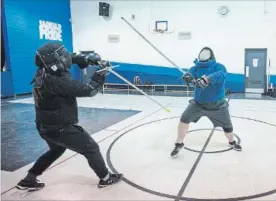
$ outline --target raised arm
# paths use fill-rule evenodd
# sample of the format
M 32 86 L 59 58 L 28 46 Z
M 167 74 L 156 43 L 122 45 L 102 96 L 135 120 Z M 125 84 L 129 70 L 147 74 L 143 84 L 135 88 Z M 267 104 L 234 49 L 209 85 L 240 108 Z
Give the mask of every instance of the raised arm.
M 86 68 L 90 65 L 98 65 L 98 61 L 99 63 L 101 60 L 101 58 L 97 53 L 93 52 L 94 53 L 90 53 L 86 55 L 84 54 L 80 54 L 72 53 L 71 55 L 73 65 L 74 64 L 76 64 L 82 69 Z
M 207 76 L 208 82 L 212 84 L 220 83 L 225 81 L 226 80 L 227 72 L 227 71 L 224 65 L 218 63 L 215 67 L 216 70 L 217 71 Z
M 95 72 L 91 78 L 91 81 L 87 84 L 85 84 L 77 80 L 72 79 L 69 75 L 67 76 L 57 77 L 51 76 L 51 78 L 49 79 L 45 78 L 45 86 L 51 86 L 53 92 L 58 94 L 62 96 L 81 97 L 91 97 L 96 95 L 102 87 L 104 83 L 106 77 Z M 49 83 L 52 82 L 52 84 Z

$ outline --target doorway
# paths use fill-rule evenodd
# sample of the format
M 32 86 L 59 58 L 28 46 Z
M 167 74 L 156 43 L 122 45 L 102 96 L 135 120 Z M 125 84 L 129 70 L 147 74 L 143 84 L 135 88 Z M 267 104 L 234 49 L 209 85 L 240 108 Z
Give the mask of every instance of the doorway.
M 266 78 L 266 74 L 267 54 L 267 49 L 245 49 L 245 71 L 244 69 L 245 77 L 245 92 L 254 93 L 264 93 L 267 87 L 266 86 L 267 83 Z

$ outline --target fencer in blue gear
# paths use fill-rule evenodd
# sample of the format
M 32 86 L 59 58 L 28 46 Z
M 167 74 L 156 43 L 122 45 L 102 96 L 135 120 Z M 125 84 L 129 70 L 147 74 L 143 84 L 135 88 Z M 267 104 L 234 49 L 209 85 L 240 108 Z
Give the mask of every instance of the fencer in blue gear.
M 224 101 L 225 97 L 225 86 L 227 71 L 223 64 L 217 62 L 214 54 L 212 49 L 208 47 L 204 47 L 200 52 L 197 59 L 194 62 L 194 66 L 190 68 L 188 72 L 189 76 L 193 78 L 192 82 L 195 84 L 195 93 L 194 97 L 197 102 L 202 104 L 205 103 L 211 103 L 217 101 Z M 185 82 L 186 74 L 183 78 Z
M 229 142 L 229 146 L 238 151 L 242 151 L 242 147 L 234 140 L 233 135 L 233 128 L 228 108 L 228 103 L 225 99 L 225 86 L 227 71 L 224 65 L 217 62 L 214 53 L 212 49 L 208 47 L 204 47 L 200 52 L 197 59 L 194 62 L 195 65 L 191 67 L 187 73 L 183 76 L 183 80 L 187 83 L 193 83 L 195 86 L 194 95 L 194 99 L 190 101 L 189 105 L 182 114 L 178 127 L 178 133 L 174 148 L 171 154 L 172 157 L 177 156 L 180 149 L 184 147 L 183 141 L 185 136 L 188 131 L 190 122 L 196 123 L 201 117 L 206 116 L 212 123 L 214 127 L 222 127 Z

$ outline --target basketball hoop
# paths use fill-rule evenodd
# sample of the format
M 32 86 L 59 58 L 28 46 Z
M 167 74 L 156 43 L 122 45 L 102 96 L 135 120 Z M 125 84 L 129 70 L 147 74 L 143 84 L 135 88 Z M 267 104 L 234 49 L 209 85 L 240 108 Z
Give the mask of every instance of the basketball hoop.
M 165 35 L 173 33 L 175 28 L 174 27 L 173 23 L 172 22 L 170 23 L 167 21 L 158 21 L 154 20 L 149 23 L 149 32 L 153 34 L 160 34 Z

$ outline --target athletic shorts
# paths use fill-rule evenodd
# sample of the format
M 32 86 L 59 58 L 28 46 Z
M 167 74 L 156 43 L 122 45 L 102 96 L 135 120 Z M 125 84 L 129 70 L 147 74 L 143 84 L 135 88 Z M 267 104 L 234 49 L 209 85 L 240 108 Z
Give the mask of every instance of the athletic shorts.
M 213 123 L 214 127 L 220 127 L 228 129 L 232 129 L 233 128 L 228 107 L 229 106 L 227 101 L 218 102 L 213 104 L 205 105 L 203 105 L 196 103 L 193 99 L 183 113 L 181 117 L 180 121 L 187 124 L 192 122 L 196 123 L 201 117 L 205 116 Z

